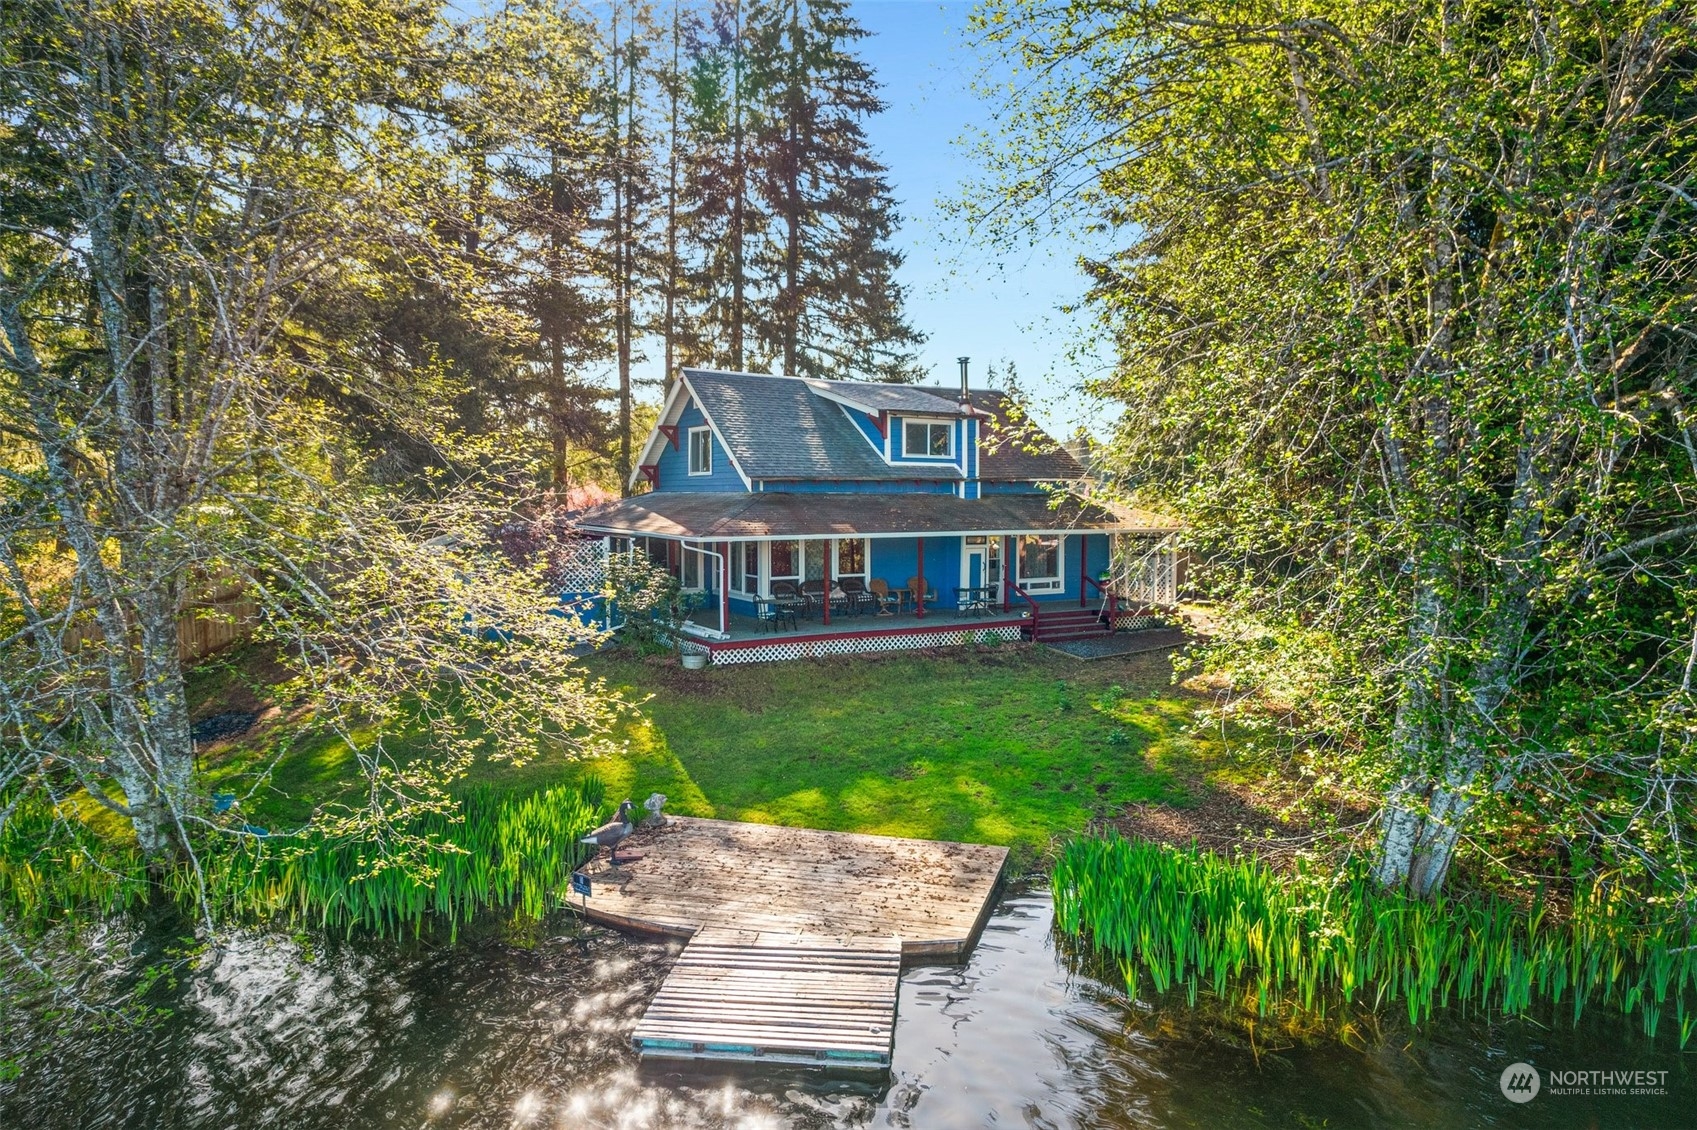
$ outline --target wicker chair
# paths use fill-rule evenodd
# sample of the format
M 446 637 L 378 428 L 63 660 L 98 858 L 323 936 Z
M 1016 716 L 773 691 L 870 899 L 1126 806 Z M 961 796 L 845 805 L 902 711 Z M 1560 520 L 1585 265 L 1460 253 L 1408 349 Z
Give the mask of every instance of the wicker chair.
M 935 606 L 939 599 L 935 588 L 930 586 L 929 582 L 921 578 L 911 576 L 907 581 L 907 588 L 912 595 L 917 609 Z
M 887 616 L 895 614 L 891 609 L 899 604 L 899 597 L 890 591 L 888 584 L 882 579 L 873 579 L 868 586 L 868 594 L 876 608 L 878 616 Z
M 858 615 L 868 608 L 875 608 L 878 602 L 863 580 L 858 577 L 844 577 L 838 583 L 841 590 L 846 596 L 849 609 Z

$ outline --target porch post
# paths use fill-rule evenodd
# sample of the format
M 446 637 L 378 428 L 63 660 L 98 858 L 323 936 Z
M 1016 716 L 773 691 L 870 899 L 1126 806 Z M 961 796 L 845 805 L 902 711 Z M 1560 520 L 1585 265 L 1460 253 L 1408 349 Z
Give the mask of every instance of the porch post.
M 924 537 L 920 536 L 917 540 L 917 574 L 916 578 L 919 588 L 919 592 L 915 594 L 916 612 L 916 618 L 922 618 L 925 614 L 925 606 L 923 597 L 927 589 L 924 571 Z
M 669 540 L 666 542 L 667 548 L 667 562 L 668 576 L 681 578 L 681 572 L 678 560 L 678 545 L 676 541 Z
M 1002 611 L 1006 613 L 1010 611 L 1011 605 L 1012 544 L 1013 540 L 1011 536 L 1003 535 L 1002 540 L 1002 554 L 1001 569 L 1003 577 L 1002 593 L 1003 599 Z
M 728 635 L 729 631 L 731 567 L 730 562 L 730 541 L 721 542 L 722 556 L 721 614 L 720 630 Z
M 822 622 L 825 627 L 830 625 L 832 578 L 832 565 L 831 558 L 834 552 L 834 539 L 826 538 L 824 542 L 823 589 L 823 611 Z
M 1079 538 L 1080 542 L 1079 553 L 1079 572 L 1080 608 L 1086 607 L 1087 568 L 1088 534 L 1080 533 Z

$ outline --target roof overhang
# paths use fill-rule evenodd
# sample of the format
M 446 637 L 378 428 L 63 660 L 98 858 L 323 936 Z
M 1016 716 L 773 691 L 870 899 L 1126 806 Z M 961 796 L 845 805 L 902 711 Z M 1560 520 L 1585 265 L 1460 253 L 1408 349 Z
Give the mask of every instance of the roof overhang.
M 1146 511 L 1083 500 L 1071 494 L 1004 494 L 964 500 L 951 494 L 913 493 L 894 494 L 792 493 L 766 491 L 750 493 L 657 492 L 608 503 L 585 512 L 577 523 L 583 532 L 696 541 L 789 539 L 799 537 L 856 536 L 873 538 L 1039 534 L 1062 532 L 1094 532 L 1165 535 L 1181 528 L 1174 520 Z

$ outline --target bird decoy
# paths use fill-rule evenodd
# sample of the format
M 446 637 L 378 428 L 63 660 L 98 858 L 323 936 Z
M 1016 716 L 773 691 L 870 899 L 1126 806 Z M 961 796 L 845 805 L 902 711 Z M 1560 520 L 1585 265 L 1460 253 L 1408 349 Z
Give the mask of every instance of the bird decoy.
M 666 795 L 656 792 L 647 799 L 644 806 L 650 814 L 646 825 L 652 827 L 659 827 L 666 825 L 666 819 L 662 811 L 667 799 Z
M 626 799 L 620 804 L 614 819 L 588 833 L 580 839 L 580 843 L 609 848 L 609 864 L 617 866 L 617 850 L 619 845 L 630 836 L 634 828 L 631 817 L 634 806 L 630 800 Z

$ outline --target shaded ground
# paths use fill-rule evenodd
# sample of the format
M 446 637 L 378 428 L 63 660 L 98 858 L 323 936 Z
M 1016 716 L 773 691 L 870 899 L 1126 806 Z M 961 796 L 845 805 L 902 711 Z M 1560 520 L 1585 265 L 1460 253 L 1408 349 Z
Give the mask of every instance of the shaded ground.
M 1143 631 L 1106 634 L 1075 640 L 1047 643 L 1043 646 L 1075 658 L 1090 660 L 1141 654 L 1148 652 L 1168 654 L 1184 646 L 1187 639 L 1185 632 L 1179 629 L 1153 629 Z

